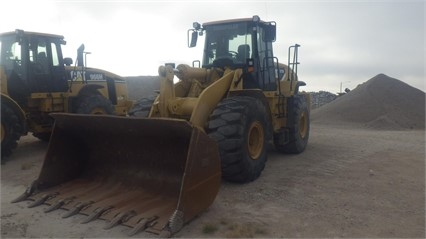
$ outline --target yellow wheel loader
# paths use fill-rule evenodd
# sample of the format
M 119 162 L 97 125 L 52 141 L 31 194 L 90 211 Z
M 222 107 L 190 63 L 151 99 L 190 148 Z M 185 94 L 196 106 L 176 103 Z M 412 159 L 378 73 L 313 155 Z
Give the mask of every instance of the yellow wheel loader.
M 63 36 L 43 33 L 27 32 L 17 30 L 14 32 L 0 33 L 0 70 L 1 92 L 1 154 L 2 158 L 11 154 L 13 148 L 15 148 L 20 137 L 28 132 L 32 132 L 34 136 L 46 141 L 50 138 L 53 122 L 53 118 L 48 115 L 53 112 L 64 112 L 86 114 L 109 114 L 126 115 L 133 103 L 128 100 L 127 87 L 123 78 L 106 71 L 85 67 L 83 59 L 86 53 L 83 44 L 77 51 L 77 61 L 75 66 L 71 66 L 72 58 L 63 58 L 61 46 L 66 43 Z
M 219 190 L 221 179 L 243 183 L 252 181 L 259 177 L 265 167 L 268 143 L 273 143 L 278 151 L 285 153 L 300 153 L 305 150 L 309 136 L 310 96 L 300 92 L 299 87 L 305 85 L 297 76 L 297 66 L 298 44 L 289 48 L 288 65 L 281 64 L 274 55 L 272 45 L 276 37 L 276 22 L 265 22 L 255 16 L 251 18 L 213 22 L 202 24 L 194 23 L 194 28 L 188 31 L 188 46 L 195 47 L 198 36 L 205 35 L 204 55 L 202 62 L 194 61 L 193 66 L 168 64 L 158 67 L 161 81 L 160 92 L 153 104 L 147 117 L 126 117 L 87 115 L 54 114 L 55 124 L 51 140 L 39 178 L 33 182 L 23 194 L 14 201 L 31 200 L 30 206 L 48 204 L 46 211 L 62 208 L 68 210 L 64 217 L 79 213 L 88 216 L 84 223 L 99 217 L 107 221 L 106 228 L 121 224 L 131 227 L 130 236 L 144 230 L 168 237 L 180 230 L 184 225 L 211 205 Z M 180 81 L 174 83 L 175 75 Z

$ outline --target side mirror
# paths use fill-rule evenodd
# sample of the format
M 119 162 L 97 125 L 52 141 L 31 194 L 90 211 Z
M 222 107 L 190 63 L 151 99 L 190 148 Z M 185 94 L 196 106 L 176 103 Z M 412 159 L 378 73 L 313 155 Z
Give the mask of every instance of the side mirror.
M 274 22 L 269 22 L 269 24 L 264 27 L 265 35 L 264 40 L 268 42 L 274 42 L 276 39 L 276 23 Z
M 66 66 L 71 66 L 73 64 L 73 60 L 71 58 L 67 57 L 66 58 L 65 57 L 63 61 Z
M 198 31 L 194 30 L 188 30 L 188 47 L 191 48 L 196 46 L 198 37 Z M 191 31 L 191 39 L 189 43 L 189 35 Z

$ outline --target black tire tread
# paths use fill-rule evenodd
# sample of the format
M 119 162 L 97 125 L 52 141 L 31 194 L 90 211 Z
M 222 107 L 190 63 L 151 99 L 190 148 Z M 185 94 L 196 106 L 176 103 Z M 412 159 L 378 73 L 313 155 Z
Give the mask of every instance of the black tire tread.
M 289 140 L 288 144 L 282 145 L 279 144 L 275 141 L 274 143 L 277 150 L 282 153 L 291 154 L 297 154 L 301 153 L 305 150 L 309 138 L 310 124 L 309 110 L 307 104 L 307 102 L 304 96 L 299 94 L 291 98 L 290 98 L 288 102 L 289 106 L 289 115 L 290 115 L 288 120 L 289 124 L 287 129 L 289 134 L 288 136 Z M 301 138 L 299 132 L 299 121 L 301 115 L 304 110 L 308 118 L 308 129 L 307 134 L 304 139 Z
M 5 129 L 5 136 L 1 144 L 1 153 L 2 159 L 11 155 L 13 149 L 17 147 L 17 142 L 20 138 L 24 130 L 23 126 L 23 122 L 20 122 L 18 115 L 14 112 L 12 108 L 6 104 L 1 104 L 1 120 L 3 125 Z
M 107 99 L 101 95 L 96 94 L 96 95 L 85 96 L 79 103 L 76 113 L 81 114 L 90 114 L 94 108 L 95 108 L 99 107 L 104 109 L 106 113 L 110 115 L 114 113 L 114 107 L 111 102 L 111 101 Z
M 221 101 L 211 115 L 208 127 L 208 135 L 218 143 L 221 159 L 222 173 L 222 177 L 228 181 L 244 183 L 252 181 L 259 177 L 265 166 L 267 158 L 266 150 L 268 117 L 265 107 L 260 100 L 246 96 L 238 96 L 225 99 Z M 263 151 L 259 159 L 253 160 L 249 158 L 246 146 L 248 129 L 251 123 L 249 120 L 254 117 L 263 123 L 265 138 Z

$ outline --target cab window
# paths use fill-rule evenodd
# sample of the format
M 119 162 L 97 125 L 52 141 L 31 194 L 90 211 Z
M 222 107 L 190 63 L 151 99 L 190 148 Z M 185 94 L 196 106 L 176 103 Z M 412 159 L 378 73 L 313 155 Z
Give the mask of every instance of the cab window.
M 203 65 L 211 65 L 216 59 L 225 58 L 231 59 L 235 63 L 245 63 L 247 58 L 251 58 L 252 44 L 252 38 L 251 31 L 249 31 L 249 25 L 245 22 L 240 23 L 233 23 L 209 26 L 206 27 L 206 45 L 204 54 Z
M 53 66 L 59 66 L 60 62 L 59 64 L 59 58 L 57 49 L 57 45 L 55 43 L 51 43 L 52 55 L 52 60 Z
M 4 66 L 6 71 L 7 70 L 15 70 L 22 66 L 22 62 L 21 47 L 18 42 L 14 41 L 15 42 L 8 41 L 4 41 L 1 46 L 2 46 L 0 61 L 0 64 Z

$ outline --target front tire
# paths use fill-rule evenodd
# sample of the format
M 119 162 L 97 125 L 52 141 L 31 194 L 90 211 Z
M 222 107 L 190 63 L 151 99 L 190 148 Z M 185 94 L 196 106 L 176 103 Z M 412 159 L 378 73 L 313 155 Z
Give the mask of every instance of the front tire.
M 258 178 L 263 170 L 267 160 L 267 156 L 268 120 L 267 110 L 261 101 L 252 97 L 242 96 L 228 98 L 220 102 L 212 114 L 208 126 L 209 136 L 218 143 L 221 158 L 222 176 L 225 180 L 235 182 L 243 183 L 252 181 Z
M 13 149 L 17 147 L 17 142 L 20 138 L 22 134 L 23 130 L 23 125 L 20 121 L 18 116 L 9 106 L 5 104 L 1 104 L 1 158 L 6 157 L 11 155 Z
M 76 113 L 81 114 L 113 114 L 114 112 L 114 107 L 111 102 L 111 101 L 107 99 L 101 95 L 90 95 L 92 96 L 87 96 L 83 98 L 80 102 L 76 111 Z

